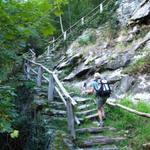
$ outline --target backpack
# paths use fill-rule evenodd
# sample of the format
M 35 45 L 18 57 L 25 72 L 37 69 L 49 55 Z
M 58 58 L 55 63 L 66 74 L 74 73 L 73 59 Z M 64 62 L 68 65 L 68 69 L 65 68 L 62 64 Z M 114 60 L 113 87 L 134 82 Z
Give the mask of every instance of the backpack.
M 98 83 L 98 87 L 96 88 L 94 88 L 96 92 L 96 95 L 103 97 L 108 96 L 109 97 L 111 93 L 111 89 L 109 83 L 108 84 L 107 80 L 97 79 L 98 80 L 94 80 Z

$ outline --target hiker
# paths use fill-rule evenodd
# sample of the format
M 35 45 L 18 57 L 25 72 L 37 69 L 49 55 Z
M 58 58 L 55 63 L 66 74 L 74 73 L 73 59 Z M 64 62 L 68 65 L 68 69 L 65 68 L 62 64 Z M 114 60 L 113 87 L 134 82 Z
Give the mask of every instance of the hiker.
M 85 92 L 90 94 L 91 92 L 91 94 L 95 93 L 96 95 L 96 99 L 98 110 L 99 122 L 99 126 L 101 127 L 105 126 L 104 125 L 103 119 L 105 119 L 105 114 L 103 105 L 105 104 L 107 99 L 110 95 L 111 91 L 110 87 L 106 80 L 102 79 L 99 73 L 98 72 L 94 74 L 94 80 L 93 80 L 91 85 L 90 88 L 85 90 Z

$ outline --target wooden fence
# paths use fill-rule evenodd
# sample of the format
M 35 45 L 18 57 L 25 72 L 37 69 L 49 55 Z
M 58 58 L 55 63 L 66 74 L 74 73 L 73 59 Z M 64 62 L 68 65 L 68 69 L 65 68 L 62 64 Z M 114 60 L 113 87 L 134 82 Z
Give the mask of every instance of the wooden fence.
M 33 78 L 33 76 L 31 76 L 31 74 L 35 76 L 36 82 L 38 87 L 41 87 L 43 82 L 47 82 L 48 83 L 47 92 L 48 101 L 50 102 L 54 100 L 54 90 L 57 92 L 60 98 L 64 104 L 65 105 L 67 114 L 68 130 L 70 134 L 74 139 L 76 138 L 75 131 L 75 121 L 78 125 L 80 123 L 79 119 L 74 115 L 74 110 L 73 112 L 74 107 L 77 103 L 69 94 L 64 87 L 60 81 L 55 73 L 51 71 L 41 64 L 39 63 L 37 63 L 32 60 L 30 60 L 26 58 L 24 58 L 24 69 L 25 75 L 27 80 L 29 80 Z M 47 76 L 45 74 L 46 72 Z

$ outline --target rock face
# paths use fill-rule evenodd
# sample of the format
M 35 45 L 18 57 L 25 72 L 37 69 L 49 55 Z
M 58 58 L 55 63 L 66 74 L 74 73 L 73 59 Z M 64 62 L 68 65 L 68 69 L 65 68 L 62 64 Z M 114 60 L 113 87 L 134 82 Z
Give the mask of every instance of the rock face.
M 127 66 L 130 62 L 130 61 L 133 56 L 133 54 L 127 53 L 123 53 L 119 54 L 114 58 L 107 63 L 106 68 L 108 69 L 115 70 L 119 68 Z
M 61 71 L 64 69 L 69 68 L 69 74 L 65 74 L 64 81 L 71 81 L 73 85 L 81 89 L 82 92 L 84 82 L 86 82 L 88 87 L 93 79 L 93 75 L 95 72 L 99 72 L 102 78 L 106 78 L 110 84 L 112 89 L 112 93 L 111 97 L 115 100 L 126 97 L 127 96 L 132 95 L 132 98 L 136 101 L 140 99 L 143 99 L 150 102 L 150 78 L 146 77 L 150 75 L 144 75 L 143 77 L 139 77 L 139 75 L 133 75 L 127 74 L 126 69 L 131 63 L 131 67 L 137 61 L 145 57 L 149 53 L 150 45 L 150 32 L 147 30 L 142 31 L 143 28 L 140 27 L 140 25 L 135 25 L 127 31 L 122 31 L 118 33 L 119 36 L 114 39 L 110 41 L 106 38 L 101 36 L 105 33 L 104 29 L 107 31 L 106 25 L 104 28 L 93 29 L 88 29 L 78 38 L 70 45 L 65 55 L 64 53 L 65 58 L 61 61 L 57 67 L 58 70 Z M 150 10 L 150 1 L 146 0 L 141 3 L 142 0 L 120 0 L 120 7 L 121 15 L 124 17 L 119 19 L 123 24 L 127 22 L 130 16 L 132 21 L 142 21 L 145 17 L 149 16 Z M 90 38 L 89 34 L 96 38 L 94 43 L 89 42 Z M 82 45 L 82 42 L 87 44 Z M 71 71 L 70 69 L 71 65 Z
M 145 21 L 145 22 L 150 21 L 150 1 L 148 0 L 144 0 L 139 6 L 133 13 L 132 17 L 131 17 L 129 22 L 130 24 L 133 23 L 137 23 Z
M 140 3 L 141 2 L 143 1 L 141 0 L 121 0 L 117 1 L 119 2 L 119 7 L 117 11 L 118 17 L 119 20 L 122 25 L 127 25 L 125 24 L 129 21 L 128 20 L 132 15 L 132 14 L 137 7 Z
M 81 77 L 91 71 L 92 71 L 93 67 L 91 66 L 86 66 L 83 64 L 80 65 L 71 72 L 68 76 L 64 78 L 64 81 L 69 81 L 75 78 L 76 77 Z
M 82 56 L 84 56 L 80 53 L 76 53 L 78 54 L 71 56 L 73 57 L 68 58 L 67 60 L 62 63 L 62 61 L 57 67 L 57 69 L 61 69 L 65 68 L 69 66 L 74 66 L 80 63 L 81 61 L 82 63 Z

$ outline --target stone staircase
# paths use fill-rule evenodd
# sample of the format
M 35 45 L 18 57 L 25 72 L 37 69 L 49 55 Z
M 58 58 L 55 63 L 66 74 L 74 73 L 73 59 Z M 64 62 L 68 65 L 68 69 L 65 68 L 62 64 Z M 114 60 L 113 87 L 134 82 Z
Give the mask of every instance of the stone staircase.
M 74 113 L 76 117 L 81 122 L 77 124 L 76 124 L 75 128 L 76 134 L 76 140 L 74 140 L 75 146 L 75 150 L 118 150 L 120 149 L 118 145 L 118 143 L 126 139 L 120 135 L 119 136 L 119 131 L 112 126 L 98 127 L 98 118 L 96 106 L 96 101 L 86 96 L 84 97 L 78 95 L 77 97 L 74 92 L 72 97 L 77 103 L 77 104 L 74 108 Z M 56 92 L 55 94 L 54 101 L 48 102 L 48 108 L 45 109 L 43 113 L 51 117 L 54 117 L 60 120 L 68 118 L 67 117 L 66 108 L 64 104 L 57 94 Z M 47 83 L 42 83 L 42 85 L 40 88 L 36 87 L 36 91 L 37 91 L 36 95 L 38 100 L 37 99 L 36 105 L 40 105 L 38 106 L 44 105 L 47 101 Z M 45 67 L 49 68 L 53 67 L 50 65 L 52 61 L 46 60 L 45 61 L 42 57 L 41 61 L 39 58 L 38 63 L 42 63 Z M 35 65 L 35 70 L 38 69 Z M 43 75 L 47 76 L 47 73 Z M 35 78 L 33 81 L 36 82 Z
M 75 125 L 76 137 L 75 143 L 76 149 L 74 150 L 119 150 L 119 147 L 116 146 L 118 143 L 126 139 L 123 137 L 118 135 L 117 130 L 111 126 L 99 127 L 98 126 L 98 122 L 96 105 L 95 101 L 90 98 L 86 97 L 74 96 L 72 97 L 77 101 L 77 105 L 74 109 L 74 114 L 78 117 L 80 121 L 80 125 Z M 50 108 L 45 109 L 44 114 L 50 116 L 50 117 L 54 117 L 60 120 L 64 119 L 68 116 L 66 114 L 66 110 L 65 106 L 56 93 L 55 96 L 54 101 L 53 101 L 48 104 Z M 45 102 L 47 101 L 47 92 L 44 86 L 39 89 L 38 88 L 37 96 L 41 98 L 38 100 L 37 104 L 41 105 Z
M 76 97 L 73 98 L 78 102 L 77 107 L 75 113 L 81 122 L 81 125 L 76 127 L 76 131 L 77 137 L 76 144 L 80 149 L 87 150 L 119 150 L 119 149 L 116 145 L 123 140 L 125 140 L 125 138 L 121 136 L 118 135 L 118 131 L 114 128 L 112 126 L 98 127 L 98 117 L 97 112 L 96 105 L 95 101 L 90 98 L 85 97 L 85 98 L 76 96 Z

